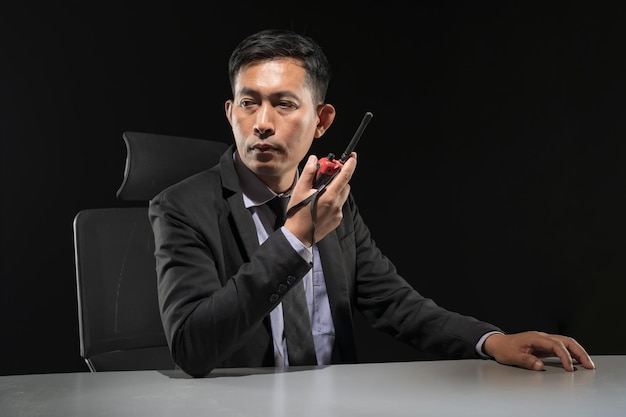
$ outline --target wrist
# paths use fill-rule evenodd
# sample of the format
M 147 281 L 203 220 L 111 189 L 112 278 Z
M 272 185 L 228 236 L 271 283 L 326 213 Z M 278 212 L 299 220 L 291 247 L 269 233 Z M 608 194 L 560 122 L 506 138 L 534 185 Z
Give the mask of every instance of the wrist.
M 494 358 L 497 350 L 497 346 L 499 341 L 504 335 L 503 333 L 499 332 L 494 332 L 485 336 L 484 342 L 481 349 L 483 354 L 492 358 Z

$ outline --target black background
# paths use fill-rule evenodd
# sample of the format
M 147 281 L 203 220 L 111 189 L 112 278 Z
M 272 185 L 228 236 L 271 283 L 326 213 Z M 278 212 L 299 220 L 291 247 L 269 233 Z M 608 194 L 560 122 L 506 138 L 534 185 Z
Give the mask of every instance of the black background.
M 334 126 L 313 146 L 317 155 L 343 151 L 366 110 L 375 114 L 359 145 L 359 166 L 351 187 L 378 244 L 414 286 L 447 308 L 483 318 L 511 332 L 532 329 L 575 335 L 592 354 L 626 353 L 626 334 L 624 300 L 626 273 L 626 173 L 625 36 L 623 7 L 604 7 L 596 3 L 440 2 L 435 6 L 392 4 L 354 8 L 335 3 L 236 2 L 219 4 L 206 2 L 4 2 L 0 8 L 0 240 L 0 374 L 87 371 L 79 355 L 76 293 L 71 220 L 84 208 L 123 206 L 114 195 L 121 182 L 125 157 L 122 132 L 128 130 L 233 141 L 222 107 L 229 94 L 226 64 L 230 51 L 245 35 L 267 27 L 287 27 L 314 37 L 327 51 L 335 72 L 328 99 L 338 110 Z M 422 357 L 381 334 L 359 326 L 363 360 L 407 360 Z

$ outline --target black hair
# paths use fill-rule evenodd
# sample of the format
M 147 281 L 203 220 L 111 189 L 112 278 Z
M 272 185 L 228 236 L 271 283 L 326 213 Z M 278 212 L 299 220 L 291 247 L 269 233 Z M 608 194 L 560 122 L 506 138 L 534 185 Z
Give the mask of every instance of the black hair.
M 292 58 L 301 62 L 307 74 L 307 81 L 313 93 L 313 97 L 319 105 L 324 102 L 331 77 L 331 69 L 327 58 L 321 46 L 313 39 L 290 30 L 268 29 L 256 33 L 249 36 L 239 43 L 232 53 L 228 63 L 229 77 L 232 91 L 234 89 L 235 79 L 238 73 L 248 65 L 261 61 L 285 58 Z

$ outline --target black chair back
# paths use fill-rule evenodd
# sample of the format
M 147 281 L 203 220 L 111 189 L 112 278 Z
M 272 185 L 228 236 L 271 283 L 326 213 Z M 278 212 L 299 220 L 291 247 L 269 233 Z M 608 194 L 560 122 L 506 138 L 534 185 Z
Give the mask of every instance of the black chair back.
M 225 143 L 206 140 L 126 131 L 123 136 L 128 151 L 123 182 L 117 192 L 118 199 L 140 202 L 141 207 L 95 208 L 82 210 L 75 216 L 73 224 L 79 322 L 80 353 L 91 371 L 118 371 L 123 370 L 174 369 L 160 318 L 157 296 L 153 233 L 148 218 L 147 201 L 164 188 L 191 175 L 214 165 L 229 145 Z

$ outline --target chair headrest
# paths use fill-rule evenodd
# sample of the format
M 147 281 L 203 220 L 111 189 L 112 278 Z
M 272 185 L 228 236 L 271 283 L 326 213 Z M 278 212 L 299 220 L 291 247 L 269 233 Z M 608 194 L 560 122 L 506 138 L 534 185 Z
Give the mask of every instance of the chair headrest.
M 124 132 L 123 137 L 127 153 L 124 172 L 123 181 L 116 193 L 117 198 L 122 200 L 143 201 L 149 200 L 165 188 L 181 180 L 215 165 L 224 151 L 229 147 L 228 143 L 204 139 L 193 138 L 136 132 Z

